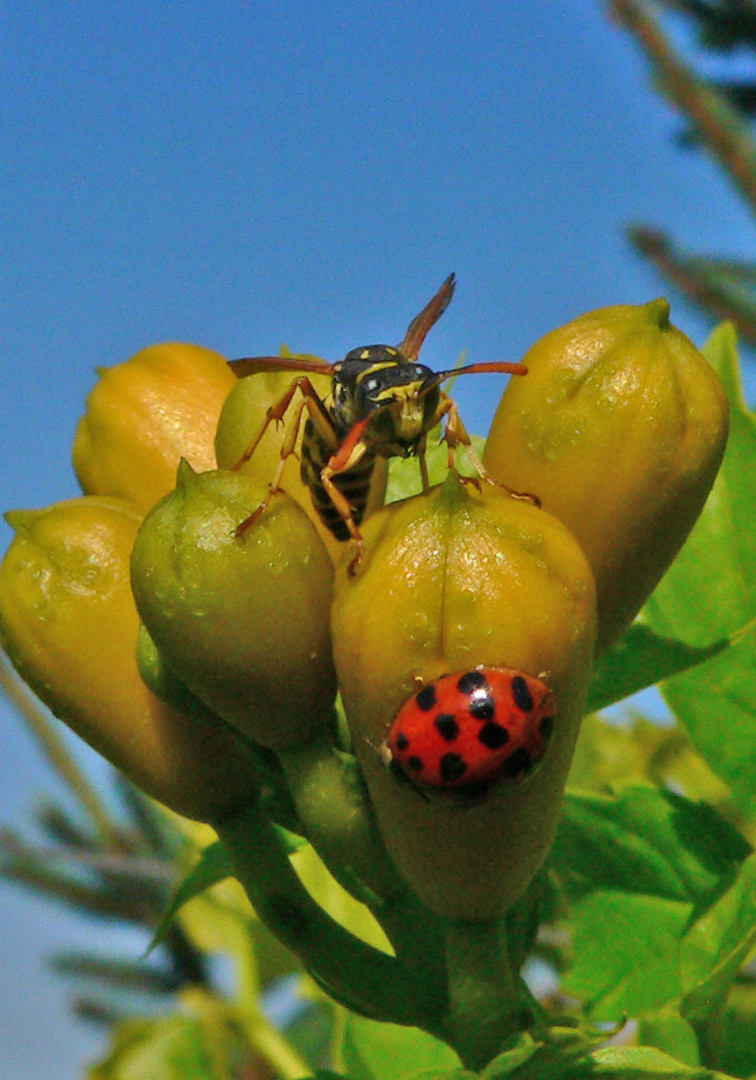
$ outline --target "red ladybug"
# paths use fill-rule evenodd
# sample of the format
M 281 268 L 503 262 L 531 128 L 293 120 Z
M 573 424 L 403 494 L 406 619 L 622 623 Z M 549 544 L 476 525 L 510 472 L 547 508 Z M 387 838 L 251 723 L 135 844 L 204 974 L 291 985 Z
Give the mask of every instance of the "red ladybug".
M 531 771 L 545 754 L 554 723 L 555 705 L 553 693 L 541 679 L 512 669 L 482 666 L 475 669 L 447 674 L 426 685 L 403 705 L 393 722 L 381 751 L 383 760 L 400 779 L 408 779 L 421 794 L 473 798 L 483 795 L 502 780 L 518 780 Z

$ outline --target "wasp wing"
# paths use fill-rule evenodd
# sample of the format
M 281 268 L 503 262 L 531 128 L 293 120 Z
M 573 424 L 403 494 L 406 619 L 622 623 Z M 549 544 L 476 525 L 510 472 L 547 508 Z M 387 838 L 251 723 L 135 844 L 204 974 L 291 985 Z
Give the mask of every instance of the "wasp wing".
M 333 377 L 334 371 L 334 365 L 324 360 L 313 358 L 263 356 L 259 357 L 242 358 L 228 362 L 229 366 L 237 377 L 241 378 L 254 374 L 266 372 L 281 371 L 301 372 L 311 374 L 321 374 Z
M 452 298 L 456 283 L 455 274 L 451 273 L 439 290 L 418 315 L 412 320 L 403 340 L 399 347 L 399 351 L 409 360 L 413 361 L 417 359 L 421 347 L 429 331 L 447 308 Z

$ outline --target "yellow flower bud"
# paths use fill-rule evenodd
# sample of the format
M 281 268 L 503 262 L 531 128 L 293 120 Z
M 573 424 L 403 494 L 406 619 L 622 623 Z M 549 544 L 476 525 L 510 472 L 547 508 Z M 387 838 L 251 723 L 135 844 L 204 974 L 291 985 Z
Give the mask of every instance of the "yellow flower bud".
M 598 649 L 604 649 L 626 628 L 655 587 L 686 538 L 701 509 L 718 470 L 727 438 L 728 406 L 719 379 L 689 339 L 669 322 L 669 305 L 662 298 L 642 306 L 618 306 L 593 311 L 546 335 L 522 358 L 530 374 L 508 384 L 495 417 L 484 454 L 484 463 L 495 478 L 513 489 L 538 495 L 544 508 L 569 527 L 585 551 L 596 580 L 599 627 Z
M 163 499 L 145 519 L 132 554 L 132 584 L 139 612 L 157 648 L 189 690 L 215 712 L 256 741 L 276 751 L 308 741 L 327 724 L 332 715 L 336 686 L 330 644 L 329 607 L 334 569 L 326 551 L 303 509 L 282 492 L 241 538 L 235 531 L 257 508 L 269 490 L 261 480 L 238 472 L 219 471 L 197 474 L 183 462 L 176 489 Z
M 563 790 L 583 710 L 593 655 L 595 631 L 594 585 L 585 557 L 568 531 L 552 516 L 489 485 L 478 493 L 452 475 L 441 487 L 378 511 L 364 526 L 365 556 L 353 578 L 343 566 L 337 575 L 332 621 L 337 672 L 356 753 L 361 762 L 384 842 L 400 873 L 425 904 L 439 915 L 473 921 L 492 919 L 520 898 L 547 854 L 559 817 Z M 398 783 L 378 752 L 400 707 L 419 688 L 446 673 L 471 670 L 480 665 L 512 668 L 542 678 L 553 691 L 557 717 L 550 746 L 538 770 L 516 785 L 505 780 L 481 801 L 462 806 L 451 800 L 425 798 L 412 786 Z
M 123 363 L 100 371 L 100 379 L 87 398 L 87 411 L 79 423 L 73 445 L 73 465 L 84 493 L 115 496 L 131 502 L 145 512 L 174 487 L 177 465 L 183 456 L 199 471 L 215 467 L 213 439 L 223 402 L 237 381 L 223 357 L 207 348 L 181 343 L 165 343 L 146 348 Z
M 58 503 L 44 510 L 18 511 L 6 515 L 17 532 L 0 567 L 0 638 L 19 673 L 46 704 L 80 736 L 147 793 L 180 814 L 209 823 L 220 820 L 254 795 L 254 781 L 242 742 L 231 728 L 213 716 L 186 715 L 165 705 L 148 690 L 139 675 L 136 663 L 136 646 L 139 622 L 129 583 L 129 557 L 142 517 L 131 505 L 115 499 L 91 496 Z

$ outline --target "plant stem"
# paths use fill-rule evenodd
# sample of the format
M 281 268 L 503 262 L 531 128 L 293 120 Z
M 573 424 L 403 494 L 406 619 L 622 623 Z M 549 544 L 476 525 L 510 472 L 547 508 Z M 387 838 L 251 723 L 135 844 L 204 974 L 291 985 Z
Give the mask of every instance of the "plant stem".
M 406 883 L 399 877 L 384 847 L 358 766 L 352 756 L 336 749 L 327 736 L 322 736 L 309 743 L 279 752 L 278 756 L 298 815 L 306 830 L 308 838 L 330 871 L 343 887 L 357 899 L 373 908 L 407 892 Z
M 497 1052 L 507 1038 L 528 1026 L 532 1018 L 520 999 L 517 975 L 510 963 L 503 920 L 481 923 L 468 923 L 456 920 L 447 922 L 445 937 L 449 1000 L 449 1008 L 444 1024 L 445 1037 L 458 1053 L 465 1067 L 477 1070 L 483 1068 Z
M 281 1032 L 265 1019 L 261 1013 L 257 1012 L 246 1026 L 247 1032 L 251 1047 L 274 1069 L 277 1076 L 284 1080 L 299 1080 L 312 1074 L 313 1067 L 301 1057 Z

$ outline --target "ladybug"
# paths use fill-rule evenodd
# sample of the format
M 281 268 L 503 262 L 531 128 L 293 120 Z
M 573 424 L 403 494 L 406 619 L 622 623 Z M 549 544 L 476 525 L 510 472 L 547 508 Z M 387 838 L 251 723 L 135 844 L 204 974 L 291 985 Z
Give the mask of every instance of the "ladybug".
M 398 779 L 408 781 L 423 796 L 451 796 L 463 800 L 478 799 L 502 781 L 516 781 L 530 773 L 544 756 L 554 726 L 555 710 L 554 696 L 548 685 L 539 678 L 509 668 L 480 666 L 474 669 L 447 674 L 425 685 L 404 704 L 395 717 L 381 750 L 382 760 Z

